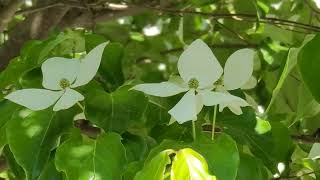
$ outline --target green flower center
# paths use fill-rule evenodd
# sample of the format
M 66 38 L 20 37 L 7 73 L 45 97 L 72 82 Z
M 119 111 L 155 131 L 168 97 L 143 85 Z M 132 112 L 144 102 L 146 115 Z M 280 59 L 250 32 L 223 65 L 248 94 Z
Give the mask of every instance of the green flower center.
M 216 85 L 223 85 L 223 81 L 222 78 L 220 78 L 213 84 Z
M 59 84 L 61 88 L 65 89 L 70 86 L 70 82 L 66 79 L 64 78 L 60 80 Z
M 197 89 L 199 85 L 199 81 L 197 79 L 193 78 L 189 80 L 188 85 L 190 89 Z

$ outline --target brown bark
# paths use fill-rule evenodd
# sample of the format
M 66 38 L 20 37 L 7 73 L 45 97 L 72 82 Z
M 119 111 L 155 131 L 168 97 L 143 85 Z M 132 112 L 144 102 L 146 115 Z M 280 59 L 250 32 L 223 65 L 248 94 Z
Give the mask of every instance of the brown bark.
M 25 20 L 17 24 L 13 29 L 9 31 L 9 40 L 4 43 L 0 50 L 0 70 L 4 69 L 11 59 L 17 56 L 20 51 L 22 46 L 26 41 L 34 39 L 42 39 L 48 36 L 51 30 L 60 22 L 61 18 L 65 15 L 69 8 L 67 7 L 58 7 L 54 8 L 47 9 L 43 11 L 32 14 L 27 16 Z M 44 1 L 39 1 L 42 3 L 47 3 Z
M 19 0 L 11 0 L 8 5 L 0 9 L 0 33 L 2 33 L 4 31 L 8 24 L 14 16 L 14 15 L 19 8 L 23 3 L 25 1 Z
M 25 21 L 18 23 L 9 33 L 9 39 L 0 49 L 0 70 L 3 70 L 7 65 L 11 59 L 19 55 L 22 46 L 26 41 L 34 39 L 43 39 L 47 37 L 52 29 L 56 27 L 62 30 L 66 28 L 73 27 L 84 27 L 88 28 L 94 26 L 96 23 L 115 19 L 120 17 L 132 15 L 136 14 L 145 9 L 137 6 L 131 6 L 119 8 L 110 7 L 110 8 L 100 10 L 96 12 L 92 12 L 80 3 L 77 5 L 73 3 L 66 3 L 64 7 L 59 2 L 47 0 L 43 0 L 35 6 L 42 8 L 33 8 L 27 11 L 23 10 L 16 12 L 19 14 L 24 14 L 27 16 Z
M 125 7 L 117 7 L 119 8 L 111 7 L 105 7 L 105 9 L 100 9 L 102 10 L 92 12 L 87 9 L 73 9 L 73 10 L 68 12 L 68 13 L 62 20 L 58 26 L 59 28 L 63 29 L 67 27 L 83 27 L 87 28 L 92 26 L 94 24 L 98 23 L 112 20 L 120 18 L 126 16 L 132 16 L 142 12 L 142 11 L 147 10 L 143 7 L 135 6 L 127 6 Z

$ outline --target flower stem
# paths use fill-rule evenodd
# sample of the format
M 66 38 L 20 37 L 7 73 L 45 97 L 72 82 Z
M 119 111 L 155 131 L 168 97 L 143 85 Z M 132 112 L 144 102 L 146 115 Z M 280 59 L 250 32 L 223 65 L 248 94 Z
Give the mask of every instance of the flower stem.
M 77 104 L 82 110 L 83 111 L 84 111 L 84 107 L 80 104 L 82 103 L 77 102 Z
M 218 105 L 215 105 L 214 107 L 214 111 L 212 123 L 212 126 L 211 139 L 214 140 L 215 126 L 216 119 L 217 109 Z
M 192 120 L 192 129 L 193 135 L 193 139 L 196 140 L 196 128 L 195 121 Z

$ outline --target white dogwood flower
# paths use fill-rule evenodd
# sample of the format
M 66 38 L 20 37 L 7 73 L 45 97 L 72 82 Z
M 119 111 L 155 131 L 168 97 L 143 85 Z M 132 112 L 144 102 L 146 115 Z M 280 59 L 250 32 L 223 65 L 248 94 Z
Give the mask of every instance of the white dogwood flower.
M 213 85 L 219 78 L 223 72 L 221 66 L 209 47 L 201 40 L 196 40 L 183 52 L 178 61 L 178 70 L 181 77 L 177 76 L 173 78 L 166 82 L 158 83 L 141 84 L 133 87 L 132 89 L 136 90 L 141 91 L 147 94 L 162 97 L 166 97 L 175 95 L 184 92 L 186 92 L 182 98 L 169 112 L 174 119 L 181 123 L 188 121 L 197 119 L 197 115 L 201 110 L 203 106 L 203 100 L 207 97 L 202 97 L 204 94 L 200 91 L 210 91 L 213 89 Z
M 56 57 L 50 58 L 43 63 L 41 67 L 43 75 L 43 79 L 42 84 L 45 89 L 24 89 L 15 91 L 6 96 L 5 98 L 13 102 L 26 107 L 34 111 L 46 109 L 47 108 L 54 104 L 53 110 L 57 111 L 70 108 L 71 107 L 78 102 L 84 100 L 84 96 L 78 92 L 72 89 L 86 84 L 94 77 L 99 67 L 104 49 L 107 44 L 107 42 L 99 45 L 93 49 L 82 59 L 69 59 L 60 57 Z
M 226 106 L 234 113 L 238 115 L 242 114 L 241 107 L 248 106 L 250 105 L 247 102 L 239 97 L 231 95 L 228 91 L 233 90 L 247 86 L 251 87 L 250 88 L 256 84 L 255 79 L 256 78 L 252 78 L 253 67 L 254 51 L 249 49 L 240 49 L 231 55 L 226 62 L 224 70 L 224 74 L 220 81 L 215 84 L 215 92 L 207 91 L 202 91 L 204 97 L 203 101 L 204 105 L 209 106 L 219 105 L 219 109 L 220 113 Z M 220 67 L 215 69 L 219 70 Z

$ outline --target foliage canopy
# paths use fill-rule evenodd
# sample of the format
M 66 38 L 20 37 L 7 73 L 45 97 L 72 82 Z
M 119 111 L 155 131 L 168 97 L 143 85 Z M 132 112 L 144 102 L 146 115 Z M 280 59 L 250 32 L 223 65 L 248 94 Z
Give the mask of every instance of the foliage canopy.
M 0 58 L 10 61 L 8 65 L 0 63 L 3 68 L 0 74 L 0 142 L 1 156 L 4 160 L 0 162 L 0 176 L 6 179 L 49 180 L 89 180 L 132 180 L 169 179 L 176 180 L 193 179 L 234 180 L 302 179 L 311 180 L 320 179 L 320 141 L 319 137 L 320 119 L 320 54 L 317 50 L 320 46 L 320 3 L 315 0 L 211 0 L 111 1 L 46 1 L 46 3 L 31 0 L 20 2 L 11 15 L 6 14 L 12 7 L 11 2 L 1 1 L 0 17 L 9 21 L 0 21 Z M 58 24 L 46 30 L 47 36 L 39 36 L 34 40 L 22 41 L 22 47 L 13 58 L 9 47 L 16 42 L 14 32 L 24 23 L 40 14 L 53 16 L 49 11 L 68 8 Z M 27 89 L 39 89 L 35 92 L 16 95 Z M 201 105 L 196 100 L 200 96 L 204 99 Z M 189 101 L 183 100 L 188 95 Z

